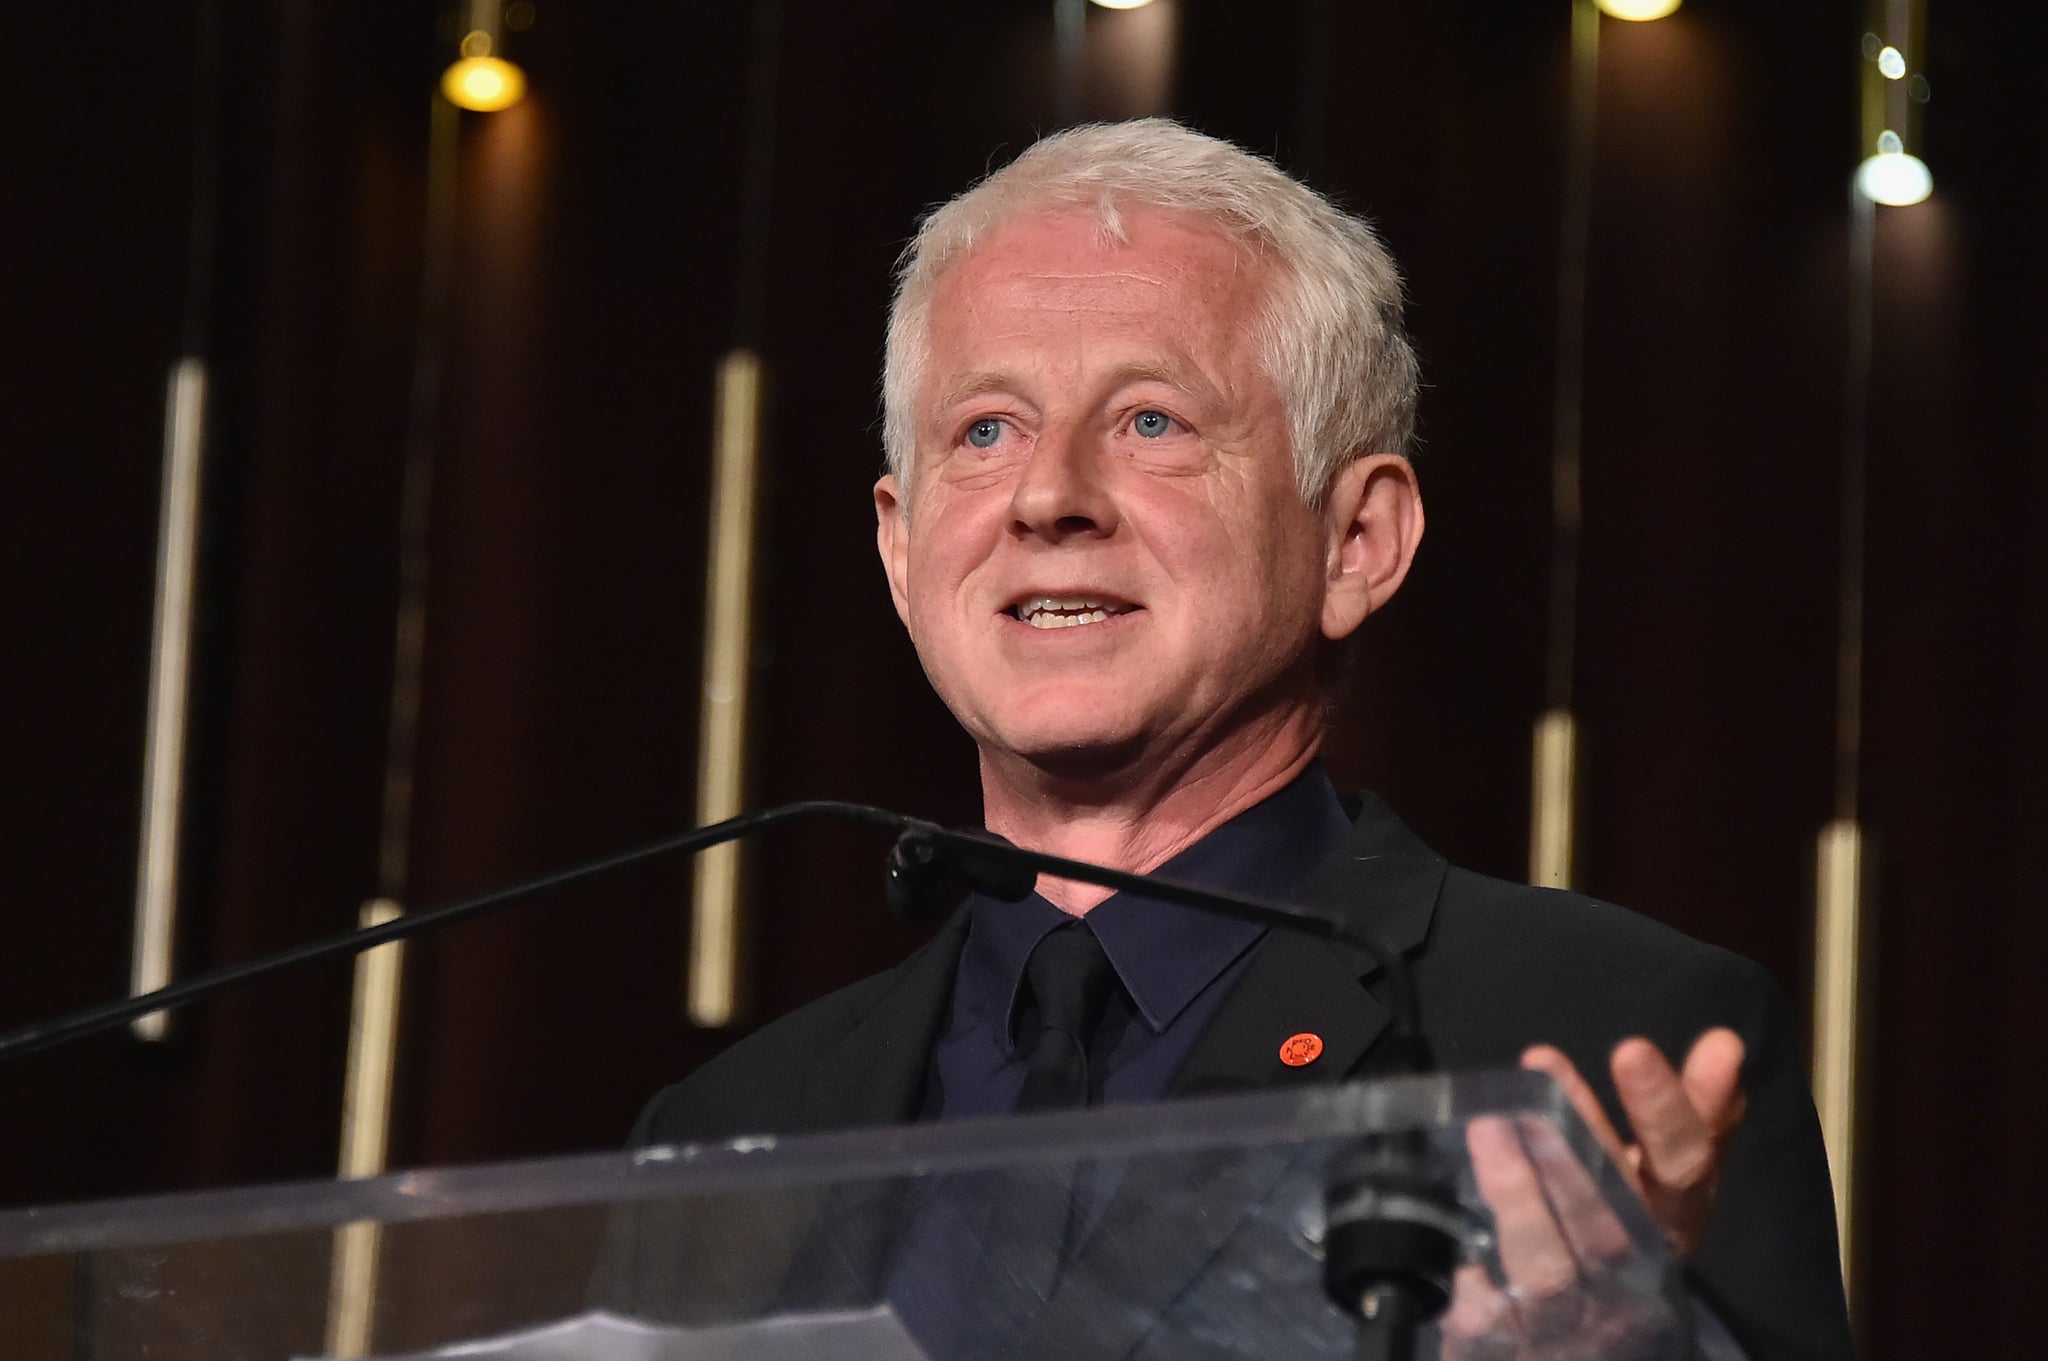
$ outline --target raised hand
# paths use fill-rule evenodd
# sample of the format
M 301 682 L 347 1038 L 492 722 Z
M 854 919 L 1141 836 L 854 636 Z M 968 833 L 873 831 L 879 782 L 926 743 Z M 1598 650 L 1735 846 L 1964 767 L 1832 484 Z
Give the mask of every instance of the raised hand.
M 1745 1102 L 1740 1082 L 1745 1047 L 1733 1030 L 1718 1028 L 1701 1035 L 1687 1055 L 1682 1071 L 1675 1071 L 1655 1044 L 1641 1038 L 1625 1039 L 1613 1052 L 1609 1063 L 1617 1092 L 1637 1138 L 1633 1144 L 1623 1142 L 1589 1085 L 1562 1052 L 1550 1046 L 1534 1046 L 1523 1055 L 1522 1066 L 1550 1074 L 1632 1184 L 1681 1257 L 1696 1252 L 1713 1205 L 1723 1149 L 1743 1116 Z

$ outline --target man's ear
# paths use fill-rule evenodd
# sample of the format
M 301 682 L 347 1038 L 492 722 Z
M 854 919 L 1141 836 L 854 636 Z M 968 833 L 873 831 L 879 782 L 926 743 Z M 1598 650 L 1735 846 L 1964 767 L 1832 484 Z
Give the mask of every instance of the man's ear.
M 877 519 L 877 547 L 897 612 L 907 628 L 909 621 L 906 589 L 908 540 L 907 512 L 894 475 L 885 473 L 875 484 L 873 493 Z
M 1335 478 L 1325 509 L 1327 579 L 1322 614 L 1322 633 L 1333 642 L 1347 637 L 1393 596 L 1409 570 L 1424 530 L 1424 513 L 1416 475 L 1407 458 L 1392 454 L 1372 454 L 1352 461 Z

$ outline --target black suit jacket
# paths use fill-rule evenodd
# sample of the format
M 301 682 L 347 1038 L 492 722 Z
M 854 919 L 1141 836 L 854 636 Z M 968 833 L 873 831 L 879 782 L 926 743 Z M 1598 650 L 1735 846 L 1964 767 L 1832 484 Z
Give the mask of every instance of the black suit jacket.
M 1624 910 L 1577 895 L 1496 881 L 1448 866 L 1373 796 L 1358 800 L 1353 830 L 1301 894 L 1303 902 L 1340 913 L 1410 959 L 1423 1028 L 1447 1071 L 1511 1067 L 1533 1042 L 1553 1043 L 1571 1057 L 1627 1134 L 1607 1071 L 1607 1056 L 1621 1038 L 1644 1034 L 1677 1059 L 1704 1029 L 1726 1024 L 1745 1040 L 1746 1117 L 1726 1150 L 1717 1212 L 1693 1264 L 1702 1287 L 1757 1358 L 1846 1360 L 1852 1356 L 1836 1254 L 1833 1197 L 1790 1011 L 1780 991 L 1759 967 Z M 682 1143 L 768 1132 L 797 1133 L 909 1122 L 919 1110 L 932 1042 L 945 1018 L 968 920 L 961 912 L 910 959 L 774 1022 L 653 1099 L 634 1133 L 640 1143 Z M 1390 1017 L 1376 966 L 1362 950 L 1272 930 L 1173 1081 L 1168 1095 L 1205 1094 L 1370 1076 L 1384 1058 Z M 1324 1039 L 1321 1057 L 1303 1068 L 1280 1062 L 1281 1042 L 1304 1030 Z

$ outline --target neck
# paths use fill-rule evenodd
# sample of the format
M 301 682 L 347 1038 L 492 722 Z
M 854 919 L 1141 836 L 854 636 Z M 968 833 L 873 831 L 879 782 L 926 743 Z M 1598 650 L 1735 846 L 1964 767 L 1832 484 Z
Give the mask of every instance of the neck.
M 1122 771 L 1076 775 L 982 754 L 981 767 L 986 827 L 1023 847 L 1134 873 L 1147 873 L 1291 783 L 1317 755 L 1322 735 L 1321 714 L 1299 709 L 1240 733 L 1178 766 L 1153 767 L 1149 776 Z M 1106 888 L 1042 875 L 1036 891 L 1064 911 L 1080 917 L 1112 893 Z

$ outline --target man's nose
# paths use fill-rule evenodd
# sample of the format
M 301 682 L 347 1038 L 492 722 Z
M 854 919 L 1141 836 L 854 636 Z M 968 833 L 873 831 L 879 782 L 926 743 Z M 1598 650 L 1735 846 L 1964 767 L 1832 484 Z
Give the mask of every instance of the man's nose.
M 1051 428 L 1041 431 L 1013 486 L 1011 509 L 1014 533 L 1055 541 L 1077 535 L 1107 536 L 1115 530 L 1119 517 L 1107 476 L 1106 453 L 1085 429 Z

